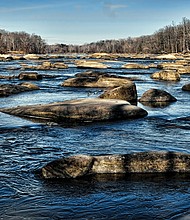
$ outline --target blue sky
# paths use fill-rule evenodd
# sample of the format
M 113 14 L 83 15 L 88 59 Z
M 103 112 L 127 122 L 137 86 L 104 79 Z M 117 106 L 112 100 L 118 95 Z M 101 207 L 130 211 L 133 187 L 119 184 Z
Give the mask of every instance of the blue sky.
M 181 22 L 183 17 L 190 18 L 190 0 L 29 0 L 0 0 L 0 29 L 4 29 L 8 31 L 24 31 L 31 34 L 34 33 L 41 36 L 49 44 L 59 43 L 74 44 L 81 44 L 108 39 L 120 39 L 130 37 L 128 36 L 135 37 L 154 33 L 156 30 L 172 23 L 172 21 L 177 24 Z

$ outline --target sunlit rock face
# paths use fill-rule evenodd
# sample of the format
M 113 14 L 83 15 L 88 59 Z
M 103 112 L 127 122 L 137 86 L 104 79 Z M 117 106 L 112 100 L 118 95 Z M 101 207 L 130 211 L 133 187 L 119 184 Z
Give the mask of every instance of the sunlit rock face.
M 62 158 L 49 163 L 41 169 L 42 175 L 45 178 L 75 178 L 89 175 L 102 174 L 130 174 L 135 173 L 139 174 L 146 173 L 190 173 L 190 155 L 188 154 L 169 152 L 140 152 L 142 153 L 137 153 L 118 155 L 89 156 L 85 155 L 77 155 L 66 158 Z
M 135 63 L 126 63 L 128 64 L 124 64 L 122 67 L 122 68 L 131 69 L 148 69 L 149 67 L 150 66 L 146 65 Z
M 139 107 L 130 104 L 129 102 L 121 100 L 105 99 L 100 99 L 98 98 L 92 99 L 88 99 L 70 100 L 71 101 L 58 102 L 49 104 L 39 105 L 20 106 L 13 108 L 8 108 L 0 109 L 0 111 L 9 114 L 18 116 L 38 119 L 42 119 L 58 123 L 71 122 L 85 122 L 104 121 L 121 120 L 128 119 L 145 117 L 148 113 L 143 109 Z
M 156 80 L 171 81 L 180 81 L 180 74 L 177 72 L 173 70 L 161 70 L 163 71 L 155 72 L 155 73 L 151 75 L 151 78 Z
M 119 99 L 128 101 L 132 103 L 136 103 L 137 101 L 137 96 L 136 85 L 132 82 L 130 83 L 127 84 L 129 85 L 126 85 L 111 89 L 104 91 L 104 93 L 99 96 L 100 98 L 107 99 Z
M 79 68 L 90 68 L 94 69 L 92 68 L 101 69 L 105 69 L 109 67 L 109 66 L 100 62 L 96 61 L 83 60 L 79 60 L 75 63 L 78 69 Z

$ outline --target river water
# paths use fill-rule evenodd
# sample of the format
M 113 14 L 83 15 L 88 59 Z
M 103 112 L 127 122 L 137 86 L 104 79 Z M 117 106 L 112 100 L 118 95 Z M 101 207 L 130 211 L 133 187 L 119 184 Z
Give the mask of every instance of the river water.
M 177 98 L 177 102 L 163 108 L 156 108 L 145 106 L 139 103 L 137 104 L 148 111 L 148 116 L 142 119 L 128 120 L 115 122 L 63 125 L 62 126 L 31 121 L 0 113 L 0 215 L 0 219 L 12 219 L 16 220 L 29 219 L 35 220 L 52 219 L 190 219 L 190 178 L 186 176 L 177 176 L 154 175 L 149 176 L 141 175 L 126 177 L 118 175 L 93 177 L 75 180 L 43 180 L 39 174 L 39 169 L 49 162 L 60 157 L 81 154 L 97 155 L 106 154 L 122 154 L 146 151 L 170 151 L 190 153 L 190 93 L 181 90 L 182 86 L 190 81 L 190 75 L 181 75 L 181 81 L 171 83 L 151 80 L 150 75 L 158 69 L 133 70 L 121 69 L 121 65 L 128 62 L 136 62 L 147 64 L 161 62 L 156 60 L 126 60 L 116 62 L 109 62 L 110 68 L 102 71 L 128 77 L 134 77 L 139 97 L 147 90 L 151 88 L 164 89 Z M 11 107 L 22 105 L 56 102 L 78 98 L 97 97 L 102 91 L 101 89 L 60 87 L 60 83 L 77 73 L 85 71 L 74 67 L 72 60 L 62 60 L 69 64 L 69 69 L 54 71 L 37 71 L 47 76 L 42 80 L 35 82 L 42 90 L 22 93 L 0 99 L 0 107 Z M 0 75 L 17 75 L 21 70 L 9 70 L 10 67 L 17 67 L 22 62 L 31 64 L 33 61 L 12 61 L 10 62 L 0 62 Z M 10 81 L 2 79 L 0 83 L 19 83 L 17 79 Z

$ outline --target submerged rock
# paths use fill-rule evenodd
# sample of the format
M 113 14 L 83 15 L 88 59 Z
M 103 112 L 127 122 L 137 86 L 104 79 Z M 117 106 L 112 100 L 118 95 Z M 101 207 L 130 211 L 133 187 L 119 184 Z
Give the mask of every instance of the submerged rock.
M 149 89 L 149 90 L 145 92 L 139 100 L 142 104 L 147 105 L 153 107 L 162 107 L 166 106 L 172 102 L 177 101 L 177 99 L 167 92 L 163 90 L 157 89 Z
M 143 152 L 139 153 L 128 154 L 118 155 L 111 155 L 95 156 L 79 155 L 73 156 L 66 158 L 62 158 L 49 163 L 41 169 L 42 175 L 45 179 L 52 178 L 74 178 L 81 177 L 89 175 L 102 174 L 125 174 L 140 173 L 138 174 L 147 173 L 190 173 L 190 155 L 188 154 L 169 152 Z
M 121 120 L 125 119 L 145 117 L 148 114 L 145 110 L 139 107 L 131 105 L 129 102 L 120 100 L 105 99 L 101 99 L 95 98 L 97 99 L 83 99 L 60 102 L 48 104 L 38 105 L 20 106 L 13 108 L 4 108 L 6 109 L 1 108 L 0 111 L 5 113 L 22 117 L 26 117 L 30 118 L 41 119 L 51 121 L 58 123 L 71 122 L 83 122 L 104 121 Z

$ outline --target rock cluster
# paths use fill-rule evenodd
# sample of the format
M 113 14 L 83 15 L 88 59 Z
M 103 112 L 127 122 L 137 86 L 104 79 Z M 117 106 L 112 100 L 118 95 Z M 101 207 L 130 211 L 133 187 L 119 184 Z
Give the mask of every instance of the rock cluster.
M 22 65 L 22 69 L 26 69 L 41 70 L 53 70 L 64 69 L 68 68 L 68 65 L 67 65 L 62 62 L 58 62 L 52 63 L 48 61 L 43 62 L 42 64 L 38 65 L 33 65 L 31 66 L 26 64 Z
M 62 86 L 77 87 L 83 87 L 100 88 L 117 87 L 125 85 L 131 84 L 131 81 L 128 79 L 124 77 L 120 77 L 113 75 L 108 74 L 99 72 L 93 72 L 89 71 L 82 74 L 77 74 L 74 78 L 70 78 L 66 80 L 62 83 Z
M 190 173 L 190 155 L 186 154 L 170 152 L 143 152 L 139 153 L 128 154 L 118 155 L 107 155 L 99 156 L 77 155 L 66 158 L 62 158 L 51 162 L 46 165 L 41 169 L 42 175 L 45 179 L 54 178 L 72 178 L 83 177 L 88 175 L 105 174 L 117 174 L 124 173 L 122 174 L 140 173 L 138 174 L 147 173 Z

